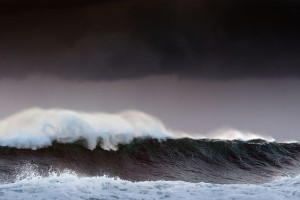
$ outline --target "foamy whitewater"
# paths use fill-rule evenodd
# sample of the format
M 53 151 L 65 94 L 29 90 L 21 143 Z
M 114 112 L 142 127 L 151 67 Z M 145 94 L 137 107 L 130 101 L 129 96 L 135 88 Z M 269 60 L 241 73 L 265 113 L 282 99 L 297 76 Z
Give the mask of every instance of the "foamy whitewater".
M 204 183 L 193 183 L 178 181 L 152 181 L 134 182 L 118 179 L 120 178 L 109 178 L 104 176 L 100 177 L 80 177 L 75 174 L 69 173 L 64 173 L 60 175 L 54 174 L 45 178 L 37 176 L 20 180 L 14 183 L 0 185 L 0 199 L 15 200 L 22 199 L 59 199 L 63 200 L 70 199 L 70 200 L 81 199 L 97 200 L 104 199 L 125 199 L 138 200 L 143 199 L 147 200 L 160 199 L 168 199 L 173 200 L 178 199 L 186 199 L 190 200 L 194 199 L 205 200 L 229 199 L 250 200 L 300 200 L 300 177 L 293 178 L 284 178 L 270 183 L 259 185 L 252 185 L 248 184 L 242 185 L 234 184 L 224 185 Z
M 0 122 L 0 146 L 7 146 L 21 148 L 30 148 L 34 149 L 51 145 L 54 140 L 64 143 L 71 143 L 81 138 L 87 139 L 89 149 L 94 149 L 99 139 L 102 139 L 102 148 L 107 149 L 115 149 L 118 144 L 129 143 L 134 138 L 151 137 L 161 139 L 168 137 L 175 137 L 172 133 L 167 131 L 165 127 L 155 118 L 138 111 L 128 111 L 116 114 L 100 113 L 88 113 L 59 109 L 46 110 L 37 108 L 33 108 L 16 114 L 7 118 Z
M 47 109 L 33 108 L 15 114 L 0 121 L 0 200 L 31 199 L 87 199 L 91 200 L 110 199 L 211 199 L 268 200 L 272 199 L 285 200 L 300 200 L 300 144 L 296 142 L 292 143 L 277 143 L 270 137 L 263 137 L 256 134 L 229 129 L 223 129 L 210 133 L 208 138 L 206 134 L 191 135 L 186 133 L 173 131 L 167 128 L 157 118 L 138 111 L 126 111 L 114 114 L 104 113 L 89 113 L 60 109 Z
M 147 137 L 159 139 L 188 137 L 193 138 L 203 138 L 203 135 L 193 136 L 189 134 L 167 130 L 165 126 L 160 121 L 154 117 L 138 111 L 127 111 L 115 114 L 101 113 L 89 113 L 60 109 L 48 109 L 32 108 L 13 115 L 5 119 L 0 122 L 0 146 L 5 146 L 21 148 L 30 148 L 35 149 L 51 145 L 54 140 L 63 143 L 71 143 L 81 138 L 87 139 L 88 147 L 94 150 L 100 138 L 102 140 L 101 147 L 104 149 L 116 149 L 117 145 L 130 143 L 135 138 L 143 138 Z M 227 139 L 231 140 L 236 139 L 248 140 L 260 138 L 267 140 L 274 140 L 270 137 L 264 137 L 251 133 L 241 132 L 236 130 L 224 129 L 211 134 L 210 138 Z

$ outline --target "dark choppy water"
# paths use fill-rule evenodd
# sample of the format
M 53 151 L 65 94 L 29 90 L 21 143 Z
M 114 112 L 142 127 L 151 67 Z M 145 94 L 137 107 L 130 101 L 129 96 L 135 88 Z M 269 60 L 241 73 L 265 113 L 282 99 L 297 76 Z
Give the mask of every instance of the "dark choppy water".
M 65 144 L 54 142 L 51 146 L 35 150 L 27 149 L 19 149 L 8 147 L 0 147 L 0 176 L 1 182 L 12 182 L 19 173 L 23 171 L 23 166 L 30 164 L 42 175 L 46 175 L 50 172 L 61 171 L 67 169 L 86 176 L 98 176 L 107 175 L 133 181 L 160 180 L 215 183 L 263 183 L 268 182 L 283 176 L 293 177 L 299 174 L 300 148 L 300 144 L 296 143 L 282 143 L 268 142 L 261 140 L 253 140 L 245 142 L 239 141 L 210 140 L 206 139 L 196 140 L 185 138 L 181 139 L 168 139 L 164 141 L 159 141 L 156 139 L 135 139 L 131 143 L 123 145 L 119 145 L 116 151 L 103 149 L 99 146 L 92 150 L 86 148 L 86 143 L 83 139 L 71 144 Z

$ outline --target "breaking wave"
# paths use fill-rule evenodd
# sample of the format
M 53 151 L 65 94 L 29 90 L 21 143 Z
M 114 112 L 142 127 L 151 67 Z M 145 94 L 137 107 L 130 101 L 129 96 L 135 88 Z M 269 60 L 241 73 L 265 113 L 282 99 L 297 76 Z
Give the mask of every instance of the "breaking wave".
M 157 118 L 138 111 L 127 111 L 115 114 L 101 113 L 87 113 L 68 110 L 56 109 L 47 110 L 34 108 L 13 115 L 0 122 L 0 182 L 7 183 L 15 181 L 25 165 L 35 166 L 40 175 L 47 176 L 50 171 L 56 172 L 68 169 L 87 176 L 101 176 L 106 175 L 132 181 L 160 180 L 217 183 L 265 183 L 283 176 L 294 177 L 300 173 L 300 143 L 278 143 L 251 133 L 244 133 L 234 130 L 223 130 L 211 135 L 210 139 L 203 136 L 192 136 L 188 134 L 169 130 Z
M 197 139 L 206 137 L 203 135 L 193 135 L 169 130 L 156 118 L 147 114 L 137 111 L 127 111 L 115 114 L 101 113 L 92 113 L 78 112 L 70 110 L 58 109 L 51 109 L 47 110 L 38 108 L 32 108 L 13 115 L 5 119 L 0 122 L 0 146 L 4 146 L 20 148 L 27 148 L 36 149 L 44 147 L 51 146 L 52 142 L 56 141 L 60 143 L 72 143 L 80 139 L 85 139 L 87 143 L 87 148 L 94 149 L 99 143 L 103 149 L 110 150 L 108 149 L 116 150 L 119 144 L 127 144 L 136 138 L 155 138 L 161 140 L 169 138 L 175 139 L 187 137 Z M 244 133 L 236 130 L 227 129 L 209 135 L 214 139 L 234 139 L 249 140 L 258 138 L 268 140 L 273 140 L 269 137 L 264 137 L 251 133 Z

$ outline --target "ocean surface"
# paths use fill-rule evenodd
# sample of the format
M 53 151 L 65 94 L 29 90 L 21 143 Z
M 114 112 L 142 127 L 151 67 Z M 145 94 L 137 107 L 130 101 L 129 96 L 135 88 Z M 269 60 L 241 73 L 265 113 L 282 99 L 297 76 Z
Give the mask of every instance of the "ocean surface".
M 281 143 L 260 138 L 215 139 L 205 138 L 198 139 L 177 134 L 166 129 L 157 119 L 139 112 L 128 112 L 111 115 L 95 113 L 91 114 L 62 110 L 51 110 L 31 109 L 9 117 L 0 122 L 0 199 L 99 199 L 246 199 L 276 199 L 283 200 L 287 199 L 300 200 L 300 144 L 296 142 L 290 143 Z

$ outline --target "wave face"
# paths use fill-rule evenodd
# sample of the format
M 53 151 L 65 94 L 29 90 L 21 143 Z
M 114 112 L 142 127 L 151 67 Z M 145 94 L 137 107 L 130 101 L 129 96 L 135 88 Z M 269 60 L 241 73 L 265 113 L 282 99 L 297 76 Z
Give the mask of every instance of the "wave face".
M 104 150 L 99 144 L 92 150 L 86 148 L 87 141 L 82 139 L 75 142 L 66 144 L 53 142 L 51 146 L 35 150 L 29 149 L 20 149 L 9 147 L 0 147 L 0 176 L 1 182 L 13 182 L 19 174 L 24 171 L 23 167 L 29 164 L 35 167 L 38 173 L 46 176 L 51 172 L 61 171 L 68 169 L 87 176 L 99 176 L 106 175 L 132 181 L 160 180 L 217 183 L 263 183 L 271 181 L 279 177 L 286 176 L 293 177 L 300 173 L 299 163 L 300 159 L 300 144 L 296 143 L 281 143 L 269 142 L 262 140 L 238 141 L 216 140 L 204 139 L 196 140 L 187 138 L 177 139 L 168 139 L 161 141 L 157 139 L 146 138 L 144 139 L 135 139 L 128 144 L 119 144 L 117 150 Z
M 132 182 L 119 179 L 104 177 L 79 177 L 74 174 L 65 173 L 60 175 L 54 174 L 46 178 L 38 177 L 33 177 L 15 182 L 15 183 L 0 185 L 0 198 L 9 200 L 38 199 L 59 199 L 63 200 L 84 199 L 125 199 L 136 200 L 143 199 L 147 200 L 158 199 L 168 199 L 172 200 L 187 199 L 197 199 L 201 200 L 212 199 L 210 200 L 225 199 L 254 200 L 261 199 L 288 200 L 296 200 L 300 199 L 300 177 L 290 178 L 286 178 L 269 183 L 260 185 L 224 185 L 204 183 L 191 183 L 179 181 L 158 181 Z

